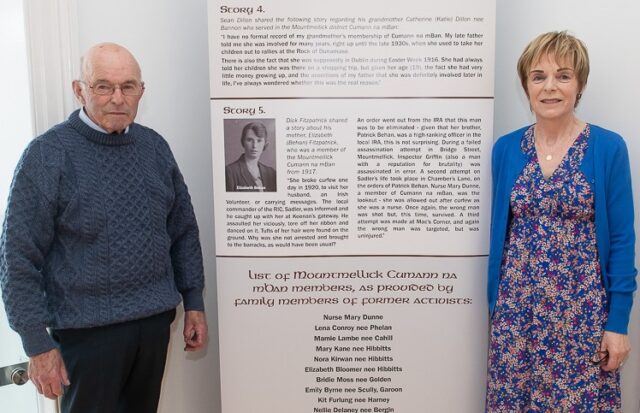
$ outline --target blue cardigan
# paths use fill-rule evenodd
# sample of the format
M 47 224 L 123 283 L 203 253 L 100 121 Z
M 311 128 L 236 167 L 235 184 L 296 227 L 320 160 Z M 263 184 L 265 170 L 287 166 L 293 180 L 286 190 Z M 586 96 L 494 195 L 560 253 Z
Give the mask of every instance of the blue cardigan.
M 627 149 L 622 137 L 615 133 L 591 124 L 591 132 L 587 149 L 580 168 L 595 194 L 595 218 L 596 238 L 603 283 L 609 298 L 608 319 L 605 329 L 609 331 L 626 334 L 636 285 L 635 277 L 637 273 L 634 263 L 635 243 L 633 201 L 630 168 Z M 494 145 L 492 156 L 492 200 L 490 250 L 488 264 L 488 298 L 490 315 L 493 314 L 497 298 L 503 252 L 508 230 L 510 216 L 510 194 L 517 178 L 529 160 L 521 149 L 521 139 L 528 127 L 524 127 L 501 137 Z

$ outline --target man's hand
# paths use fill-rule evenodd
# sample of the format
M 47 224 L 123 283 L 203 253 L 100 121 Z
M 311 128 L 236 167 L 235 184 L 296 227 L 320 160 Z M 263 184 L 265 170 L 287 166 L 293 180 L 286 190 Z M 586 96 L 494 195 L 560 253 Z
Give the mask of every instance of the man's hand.
M 205 314 L 203 311 L 185 311 L 184 326 L 183 334 L 185 343 L 184 351 L 194 351 L 198 350 L 204 346 L 207 338 L 208 330 Z
M 58 348 L 30 357 L 28 372 L 29 377 L 36 387 L 39 393 L 50 399 L 55 399 L 63 394 L 64 390 L 62 385 L 68 386 L 70 384 L 64 363 Z

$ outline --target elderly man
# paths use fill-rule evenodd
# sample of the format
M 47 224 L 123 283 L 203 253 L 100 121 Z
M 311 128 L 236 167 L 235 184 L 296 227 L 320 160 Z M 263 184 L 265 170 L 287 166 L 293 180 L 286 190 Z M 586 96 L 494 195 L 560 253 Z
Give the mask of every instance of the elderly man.
M 197 350 L 205 344 L 207 333 L 203 301 L 204 280 L 198 230 L 187 187 L 166 141 L 154 131 L 134 122 L 144 87 L 138 63 L 128 50 L 116 44 L 107 43 L 94 46 L 82 57 L 81 80 L 73 81 L 73 90 L 83 108 L 30 143 L 17 166 L 9 198 L 1 244 L 0 277 L 4 302 L 11 326 L 20 334 L 26 354 L 30 357 L 29 375 L 39 392 L 50 398 L 61 396 L 62 412 L 156 412 L 170 333 L 177 305 L 183 300 L 185 312 L 183 333 L 187 351 Z

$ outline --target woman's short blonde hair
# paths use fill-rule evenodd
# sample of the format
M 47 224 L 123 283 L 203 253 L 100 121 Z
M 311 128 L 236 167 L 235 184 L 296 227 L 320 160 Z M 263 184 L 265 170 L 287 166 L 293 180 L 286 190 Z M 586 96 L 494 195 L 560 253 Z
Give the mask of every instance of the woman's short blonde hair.
M 529 73 L 532 67 L 536 64 L 544 57 L 548 55 L 554 58 L 556 62 L 564 62 L 571 63 L 579 85 L 579 92 L 581 93 L 587 82 L 589 71 L 589 59 L 586 47 L 582 41 L 564 31 L 555 31 L 542 34 L 538 36 L 529 43 L 518 60 L 517 69 L 523 89 L 528 97 L 527 82 Z

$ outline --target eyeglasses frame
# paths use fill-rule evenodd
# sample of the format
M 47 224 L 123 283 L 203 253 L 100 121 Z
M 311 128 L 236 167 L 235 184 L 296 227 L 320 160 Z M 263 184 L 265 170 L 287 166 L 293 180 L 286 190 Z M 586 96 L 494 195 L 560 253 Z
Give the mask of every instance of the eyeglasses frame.
M 111 96 L 115 93 L 116 89 L 120 89 L 122 95 L 125 96 L 138 97 L 142 95 L 145 89 L 145 82 L 143 81 L 139 83 L 140 89 L 138 94 L 127 94 L 122 90 L 122 85 L 118 84 L 112 84 L 109 82 L 105 82 L 103 83 L 111 85 L 111 93 L 103 94 L 97 93 L 94 88 L 97 82 L 93 84 L 89 84 L 88 82 L 82 80 L 78 80 L 78 82 L 83 84 L 90 88 L 95 95 L 100 96 Z

